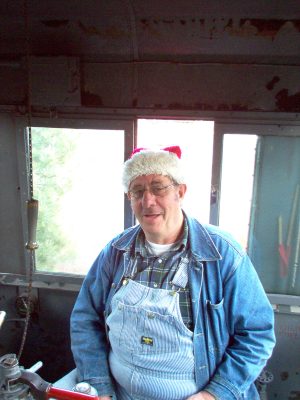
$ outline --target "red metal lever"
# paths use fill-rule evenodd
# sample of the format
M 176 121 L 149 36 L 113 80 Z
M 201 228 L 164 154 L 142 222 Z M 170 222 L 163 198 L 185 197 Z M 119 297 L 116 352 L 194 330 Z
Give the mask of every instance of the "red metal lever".
M 31 393 L 35 400 L 46 400 L 52 398 L 59 400 L 99 400 L 98 396 L 86 394 L 58 388 L 54 387 L 49 383 L 44 380 L 37 374 L 28 370 L 22 370 L 20 376 L 17 381 L 24 383 L 30 387 Z
M 99 400 L 99 396 L 85 394 L 83 393 L 75 392 L 50 386 L 47 391 L 47 399 L 53 398 L 59 400 L 86 400 L 90 399 Z

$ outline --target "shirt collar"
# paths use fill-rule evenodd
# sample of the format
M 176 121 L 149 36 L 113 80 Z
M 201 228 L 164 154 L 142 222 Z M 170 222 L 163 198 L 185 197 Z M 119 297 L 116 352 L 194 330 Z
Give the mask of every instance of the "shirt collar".
M 188 240 L 187 244 L 188 250 L 190 250 L 197 260 L 202 261 L 212 261 L 222 259 L 222 257 L 219 252 L 217 246 L 214 242 L 219 235 L 212 232 L 212 226 L 204 226 L 193 218 L 189 217 L 184 213 L 188 227 Z M 129 228 L 116 237 L 112 242 L 112 246 L 118 250 L 130 252 L 134 255 L 134 248 L 136 237 L 141 230 L 141 225 L 136 225 Z
M 136 257 L 139 253 L 142 257 L 146 257 L 149 256 L 146 249 L 145 244 L 145 235 L 142 229 L 138 232 L 138 233 L 136 237 L 135 244 L 135 255 Z M 184 219 L 184 225 L 183 234 L 180 241 L 178 243 L 171 251 L 185 250 L 187 248 L 188 238 L 188 225 L 185 217 Z

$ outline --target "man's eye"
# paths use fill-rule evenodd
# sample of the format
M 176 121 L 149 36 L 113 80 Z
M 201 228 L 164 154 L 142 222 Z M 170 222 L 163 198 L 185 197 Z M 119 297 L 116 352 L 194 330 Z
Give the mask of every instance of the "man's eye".
M 164 189 L 164 187 L 152 187 L 151 190 L 153 194 L 160 194 Z
M 144 190 L 142 189 L 137 189 L 139 190 L 134 190 L 133 193 L 135 197 L 142 197 L 144 192 Z

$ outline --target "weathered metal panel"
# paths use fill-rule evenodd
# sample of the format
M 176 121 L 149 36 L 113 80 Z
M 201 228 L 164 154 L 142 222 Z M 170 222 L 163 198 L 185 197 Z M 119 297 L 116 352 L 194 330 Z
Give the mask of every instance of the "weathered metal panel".
M 16 273 L 20 273 L 24 263 L 24 244 L 22 234 L 21 204 L 20 203 L 20 186 L 18 174 L 16 135 L 15 126 L 13 120 L 10 116 L 1 114 L 0 117 L 0 183 L 1 187 L 0 196 L 0 231 L 1 235 L 0 248 L 0 271 L 8 271 Z
M 285 399 L 296 400 L 300 399 L 300 389 L 299 376 L 300 372 L 299 353 L 300 327 L 300 314 L 284 313 L 275 313 L 276 323 L 276 333 L 277 343 L 272 358 L 268 361 L 267 370 L 271 371 L 274 376 L 273 382 L 267 385 L 268 391 L 268 399 L 277 399 L 283 400 Z
M 35 57 L 30 60 L 29 69 L 31 76 L 32 85 L 31 89 L 32 93 L 32 105 L 46 106 L 51 107 L 60 106 L 79 106 L 81 102 L 80 73 L 79 68 L 79 60 L 72 57 Z
M 42 58 L 36 58 L 32 66 L 32 102 L 33 108 L 38 106 L 50 109 L 61 106 L 78 106 L 104 108 L 123 108 L 165 110 L 234 111 L 285 112 L 300 112 L 300 75 L 298 66 L 207 63 L 203 64 L 193 63 L 146 62 L 124 63 L 84 63 L 81 67 L 81 76 L 79 76 L 79 69 L 77 60 L 65 58 Z M 27 105 L 26 75 L 23 69 L 0 67 L 0 72 L 5 70 L 5 74 L 0 74 L 0 83 L 3 79 L 4 90 L 0 93 L 0 105 Z M 8 78 L 9 86 L 5 83 Z
M 87 61 L 113 61 L 148 60 L 191 61 L 225 60 L 226 56 L 247 58 L 246 62 L 265 62 L 273 57 L 282 57 L 281 63 L 289 63 L 293 57 L 299 60 L 300 22 L 300 9 L 298 1 L 288 1 L 264 2 L 257 0 L 245 1 L 233 0 L 229 2 L 190 0 L 186 1 L 178 0 L 153 1 L 143 0 L 109 0 L 88 0 L 84 1 L 72 0 L 72 6 L 66 1 L 27 0 L 27 17 L 20 1 L 0 3 L 0 56 L 11 58 L 21 57 L 25 54 L 27 35 L 30 41 L 30 54 L 38 56 L 78 56 Z
M 118 64 L 110 63 L 100 64 L 92 63 L 83 65 L 83 73 L 82 102 L 83 106 L 94 107 L 132 107 L 135 96 L 135 69 L 134 65 L 125 63 Z
M 295 112 L 300 112 L 300 77 L 298 67 L 253 65 L 226 65 L 212 64 L 200 65 L 176 63 L 142 63 L 137 65 L 127 64 L 86 64 L 84 68 L 84 83 L 82 101 L 85 106 L 148 108 L 159 109 L 186 109 L 206 111 L 255 111 L 270 112 L 274 111 Z
M 13 62 L 3 66 L 0 65 L 0 88 L 1 86 L 0 95 L 0 104 L 5 105 L 21 105 L 26 103 L 26 73 L 25 69 L 21 67 L 21 63 L 17 63 Z

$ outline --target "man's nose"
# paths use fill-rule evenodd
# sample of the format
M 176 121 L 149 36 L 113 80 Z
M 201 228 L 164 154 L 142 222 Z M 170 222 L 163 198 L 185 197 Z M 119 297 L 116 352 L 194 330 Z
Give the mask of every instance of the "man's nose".
M 156 201 L 156 196 L 148 189 L 146 189 L 143 194 L 142 201 L 143 206 L 148 207 L 150 206 L 148 205 L 154 204 Z

